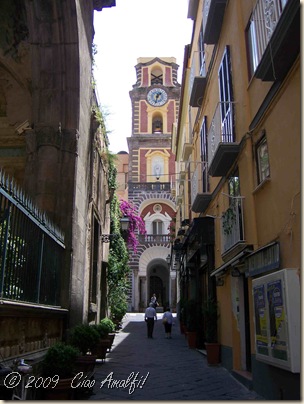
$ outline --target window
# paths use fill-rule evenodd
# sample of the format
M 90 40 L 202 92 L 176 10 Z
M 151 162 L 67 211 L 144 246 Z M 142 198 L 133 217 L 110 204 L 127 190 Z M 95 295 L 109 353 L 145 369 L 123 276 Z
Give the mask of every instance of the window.
M 156 220 L 152 222 L 153 230 L 152 228 L 153 232 L 153 235 L 159 235 L 163 234 L 163 222 L 160 220 Z
M 226 46 L 218 74 L 219 86 L 221 121 L 222 138 L 222 142 L 234 142 L 233 129 L 233 104 L 232 77 L 231 73 L 230 52 L 230 47 Z
M 279 20 L 287 1 L 288 0 L 274 0 L 270 1 L 262 0 L 258 0 L 251 15 L 246 31 L 246 37 L 248 53 L 249 77 L 251 78 L 261 60 L 267 46 Z
M 202 189 L 203 193 L 205 193 L 209 191 L 209 185 L 208 168 L 208 164 L 207 143 L 207 117 L 205 116 L 203 120 L 200 132 L 201 150 L 202 171 Z
M 240 192 L 240 182 L 239 177 L 238 170 L 234 172 L 233 175 L 229 177 L 228 182 L 228 190 L 229 196 L 233 197 L 237 197 L 241 195 Z
M 162 85 L 163 83 L 163 73 L 161 69 L 159 68 L 154 68 L 151 73 L 151 85 L 160 84 Z
M 259 184 L 264 181 L 264 180 L 270 176 L 270 170 L 269 161 L 268 148 L 267 143 L 265 135 L 257 145 L 256 151 L 257 157 L 258 182 Z
M 203 34 L 201 30 L 199 37 L 199 42 L 200 66 L 200 76 L 206 76 L 205 56 L 205 52 L 203 38 Z

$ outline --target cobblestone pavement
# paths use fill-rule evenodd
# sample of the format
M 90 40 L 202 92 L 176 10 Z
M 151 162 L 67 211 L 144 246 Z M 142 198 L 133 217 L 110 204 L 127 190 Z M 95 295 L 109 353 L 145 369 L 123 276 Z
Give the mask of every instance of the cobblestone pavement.
M 127 313 L 123 323 L 123 329 L 116 335 L 111 352 L 107 353 L 106 361 L 102 364 L 97 364 L 95 372 L 95 382 L 92 393 L 87 399 L 92 400 L 188 400 L 264 400 L 254 392 L 249 390 L 235 379 L 226 369 L 220 366 L 208 366 L 206 357 L 196 350 L 189 349 L 184 335 L 180 334 L 178 320 L 172 328 L 172 339 L 165 339 L 164 327 L 161 321 L 162 314 L 158 312 L 158 320 L 154 328 L 153 339 L 147 339 L 146 325 L 143 313 Z

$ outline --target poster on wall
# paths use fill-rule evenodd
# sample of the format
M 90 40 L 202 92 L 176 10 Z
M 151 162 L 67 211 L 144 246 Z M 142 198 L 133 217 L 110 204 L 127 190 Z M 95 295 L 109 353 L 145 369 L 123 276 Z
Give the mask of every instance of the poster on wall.
M 256 348 L 258 353 L 264 355 L 268 355 L 268 346 L 267 323 L 267 313 L 266 306 L 265 285 L 259 285 L 253 288 L 254 294 L 254 308 L 255 318 Z
M 294 373 L 300 373 L 301 367 L 301 340 L 300 285 L 297 268 L 286 268 L 252 280 L 252 293 L 254 309 L 255 323 L 256 355 L 257 360 L 288 370 Z
M 285 311 L 284 307 L 282 283 L 281 279 L 278 279 L 271 282 L 267 283 L 267 297 L 269 317 L 270 340 L 271 352 L 271 356 L 275 358 L 283 360 L 287 360 L 287 335 L 286 322 Z

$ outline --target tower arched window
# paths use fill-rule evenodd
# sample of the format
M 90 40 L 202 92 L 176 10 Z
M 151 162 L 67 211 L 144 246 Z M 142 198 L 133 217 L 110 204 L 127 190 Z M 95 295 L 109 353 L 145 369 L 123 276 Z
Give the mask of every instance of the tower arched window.
M 158 67 L 155 67 L 151 72 L 151 85 L 160 84 L 162 85 L 163 83 L 163 74 L 162 70 Z
M 152 123 L 152 133 L 162 133 L 163 131 L 163 119 L 161 114 L 157 114 L 153 116 Z

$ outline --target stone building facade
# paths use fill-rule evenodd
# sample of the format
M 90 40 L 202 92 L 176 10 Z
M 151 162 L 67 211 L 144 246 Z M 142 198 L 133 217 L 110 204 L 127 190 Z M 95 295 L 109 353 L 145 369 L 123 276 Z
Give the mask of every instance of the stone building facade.
M 58 294 L 56 303 L 46 304 L 38 297 L 25 299 L 25 289 L 39 288 L 31 272 L 40 266 L 38 259 L 34 259 L 29 269 L 29 259 L 24 254 L 22 262 L 24 275 L 17 277 L 9 288 L 20 291 L 13 297 L 4 292 L 3 281 L 1 286 L 0 331 L 2 355 L 9 358 L 20 355 L 40 352 L 55 341 L 64 337 L 66 328 L 82 322 L 95 322 L 106 314 L 106 265 L 109 246 L 100 242 L 100 234 L 109 232 L 109 215 L 107 169 L 102 151 L 107 145 L 107 137 L 97 117 L 98 102 L 92 86 L 92 45 L 94 34 L 93 22 L 94 8 L 99 11 L 104 7 L 114 6 L 116 1 L 41 1 L 18 0 L 0 2 L 1 43 L 0 48 L 0 161 L 1 173 L 5 173 L 15 185 L 10 187 L 11 203 L 29 217 L 38 228 L 43 230 L 43 238 L 50 235 L 58 243 L 49 226 L 45 228 L 45 218 L 64 235 L 60 243 L 60 260 L 52 265 Z M 1 279 L 8 281 L 8 260 L 1 257 Z M 39 244 L 39 240 L 27 233 L 21 233 L 29 246 Z M 42 271 L 51 271 L 50 260 L 45 260 L 41 249 Z M 1 207 L 2 231 L 8 222 L 4 216 L 4 201 Z M 1 195 L 9 198 L 5 180 L 1 184 Z M 25 277 L 29 279 L 30 284 L 25 284 Z M 17 234 L 16 239 L 21 240 L 21 235 Z M 16 247 L 11 253 L 17 254 Z

